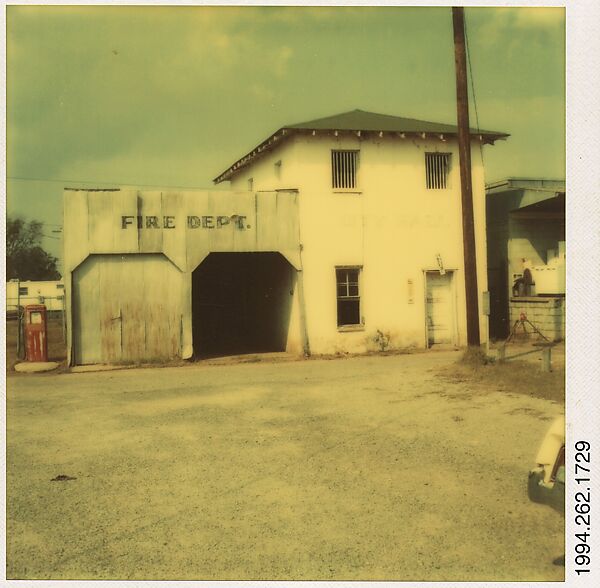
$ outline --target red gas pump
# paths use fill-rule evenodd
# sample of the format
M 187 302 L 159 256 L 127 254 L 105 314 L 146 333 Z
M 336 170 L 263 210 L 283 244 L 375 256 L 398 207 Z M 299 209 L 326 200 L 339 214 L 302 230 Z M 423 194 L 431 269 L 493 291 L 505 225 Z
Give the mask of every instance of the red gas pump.
M 47 330 L 47 310 L 45 305 L 27 305 L 25 308 L 25 336 L 26 360 L 30 362 L 48 362 Z

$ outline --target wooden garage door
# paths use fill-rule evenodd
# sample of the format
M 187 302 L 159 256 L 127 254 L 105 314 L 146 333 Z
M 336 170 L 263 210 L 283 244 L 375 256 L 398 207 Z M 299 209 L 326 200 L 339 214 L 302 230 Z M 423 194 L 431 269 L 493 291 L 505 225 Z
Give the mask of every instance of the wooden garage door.
M 139 254 L 135 255 L 91 255 L 73 274 L 73 341 L 76 364 L 132 362 L 174 358 L 180 354 L 182 274 L 163 254 Z
M 441 344 L 449 344 L 454 343 L 454 313 L 455 315 L 452 284 L 453 278 L 453 273 L 448 271 L 443 275 L 436 271 L 434 272 L 426 272 L 426 285 L 427 329 L 428 345 Z

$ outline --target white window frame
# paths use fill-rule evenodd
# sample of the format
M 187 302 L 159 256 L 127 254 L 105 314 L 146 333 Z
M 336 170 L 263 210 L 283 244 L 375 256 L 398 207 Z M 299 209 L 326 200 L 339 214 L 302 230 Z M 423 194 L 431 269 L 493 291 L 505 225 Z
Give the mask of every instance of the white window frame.
M 362 312 L 363 306 L 362 274 L 364 269 L 359 265 L 343 265 L 339 266 L 335 266 L 335 284 L 336 306 L 336 323 L 338 331 L 349 331 L 364 330 L 364 318 Z M 358 323 L 340 324 L 338 305 L 340 300 L 356 300 L 358 304 Z M 350 295 L 350 285 L 354 283 L 348 281 L 347 274 L 345 283 L 347 287 L 347 294 L 340 297 L 338 287 L 343 283 L 338 281 L 338 272 L 348 270 L 357 271 L 357 283 L 356 283 L 358 295 Z

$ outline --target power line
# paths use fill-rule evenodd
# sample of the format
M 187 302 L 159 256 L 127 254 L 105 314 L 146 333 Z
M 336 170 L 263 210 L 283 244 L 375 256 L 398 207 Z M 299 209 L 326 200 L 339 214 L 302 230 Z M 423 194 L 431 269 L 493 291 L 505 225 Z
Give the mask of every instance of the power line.
M 475 114 L 476 122 L 476 127 L 479 134 L 480 130 L 479 120 L 476 97 L 475 92 L 474 81 L 471 62 L 471 53 L 469 47 L 467 25 L 466 18 L 465 16 L 464 25 L 464 30 L 465 40 L 467 59 L 469 71 L 469 76 L 471 84 L 471 91 L 473 98 L 473 102 Z M 485 170 L 484 164 L 483 149 L 483 145 L 481 141 L 479 142 L 480 158 L 481 156 L 482 169 Z
M 58 183 L 83 184 L 108 185 L 115 186 L 142 187 L 167 188 L 190 189 L 209 189 L 204 187 L 196 186 L 166 185 L 164 184 L 149 184 L 133 182 L 104 181 L 92 180 L 79 180 L 67 179 L 45 178 L 26 177 L 16 176 L 7 176 L 7 180 L 39 182 Z

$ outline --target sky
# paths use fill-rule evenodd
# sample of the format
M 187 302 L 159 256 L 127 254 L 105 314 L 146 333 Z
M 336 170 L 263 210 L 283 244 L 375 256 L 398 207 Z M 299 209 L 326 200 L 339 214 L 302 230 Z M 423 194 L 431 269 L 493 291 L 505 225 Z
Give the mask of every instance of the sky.
M 456 125 L 454 55 L 450 7 L 279 7 L 7 6 L 7 214 L 46 222 L 44 247 L 60 257 L 60 234 L 56 233 L 62 221 L 62 187 L 108 187 L 112 185 L 213 188 L 212 179 L 281 126 L 356 109 Z M 563 8 L 469 8 L 465 10 L 475 101 L 471 95 L 471 124 L 482 128 L 510 133 L 511 137 L 483 150 L 487 182 L 509 177 L 565 178 L 565 21 Z

